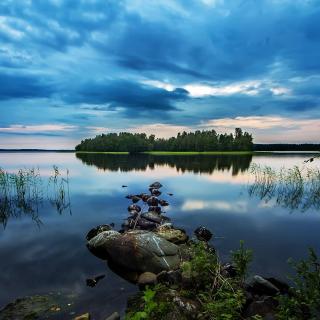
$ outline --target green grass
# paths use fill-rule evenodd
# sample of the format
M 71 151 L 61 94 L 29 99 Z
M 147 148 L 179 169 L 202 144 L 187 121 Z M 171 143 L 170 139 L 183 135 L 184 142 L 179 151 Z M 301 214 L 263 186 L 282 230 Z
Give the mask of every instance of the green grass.
M 88 154 L 88 153 L 92 154 L 90 153 L 95 154 L 129 154 L 129 152 L 107 152 L 91 151 L 77 151 L 74 153 Z

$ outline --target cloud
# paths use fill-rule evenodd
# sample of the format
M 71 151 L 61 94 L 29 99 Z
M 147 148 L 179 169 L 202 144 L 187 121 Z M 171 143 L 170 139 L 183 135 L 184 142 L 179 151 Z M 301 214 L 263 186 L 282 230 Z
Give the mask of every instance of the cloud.
M 303 124 L 302 120 L 316 120 L 320 118 L 320 62 L 318 55 L 320 48 L 320 11 L 317 0 L 282 1 L 274 0 L 249 1 L 237 0 L 232 1 L 214 0 L 156 1 L 126 0 L 117 1 L 83 0 L 25 1 L 22 6 L 19 1 L 3 0 L 0 4 L 0 96 L 1 126 L 57 123 L 68 123 L 83 128 L 82 135 L 94 133 L 85 127 L 107 128 L 111 130 L 143 128 L 148 132 L 155 129 L 168 137 L 180 128 L 195 129 L 212 120 L 257 117 L 271 117 L 264 125 L 270 127 L 263 130 L 261 121 L 251 119 L 249 124 L 257 127 L 251 129 L 260 141 L 271 141 L 282 138 L 312 141 L 318 141 L 312 127 L 318 128 L 317 123 Z M 81 134 L 79 130 L 69 131 L 51 131 L 46 134 L 64 134 L 78 139 Z M 52 105 L 61 106 L 53 111 Z M 238 119 L 237 124 L 247 125 Z M 274 117 L 280 118 L 278 125 Z
M 205 129 L 212 128 L 222 132 L 227 131 L 232 131 L 236 128 L 239 127 L 252 133 L 256 143 L 302 143 L 306 142 L 315 143 L 319 143 L 320 122 L 320 118 L 314 119 L 298 119 L 275 116 L 251 116 L 247 117 L 226 118 L 218 119 L 213 119 L 199 126 Z
M 137 83 L 132 81 L 124 80 L 103 80 L 97 81 L 87 82 L 76 88 L 74 90 L 70 95 L 67 92 L 65 99 L 67 102 L 93 104 L 106 104 L 105 110 L 119 110 L 132 117 L 141 116 L 145 116 L 164 117 L 164 113 L 171 111 L 177 110 L 177 109 L 173 102 L 188 100 L 188 93 L 186 90 L 178 88 L 172 91 L 168 91 L 163 89 Z M 157 111 L 162 113 L 157 115 Z
M 40 134 L 47 135 L 51 135 L 56 133 L 69 132 L 74 131 L 78 127 L 69 125 L 53 124 L 31 125 L 21 125 L 15 124 L 17 125 L 11 125 L 8 127 L 0 127 L 0 134 L 27 134 L 36 135 Z

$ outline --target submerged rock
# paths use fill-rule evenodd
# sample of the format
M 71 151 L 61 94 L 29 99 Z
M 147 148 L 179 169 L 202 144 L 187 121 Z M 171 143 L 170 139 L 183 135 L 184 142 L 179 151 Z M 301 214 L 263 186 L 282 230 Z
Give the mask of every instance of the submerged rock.
M 244 313 L 244 316 L 249 319 L 254 316 L 257 315 L 270 319 L 275 319 L 274 314 L 278 305 L 278 303 L 275 299 L 270 296 L 265 296 L 260 299 L 260 300 L 251 302 Z
M 44 295 L 38 295 L 30 296 L 18 299 L 12 303 L 10 303 L 0 311 L 0 320 L 40 319 L 50 319 L 59 316 L 59 319 L 68 319 L 70 318 L 69 314 L 72 310 L 72 306 L 76 297 L 77 296 L 71 295 L 64 295 L 57 293 L 52 293 Z
M 89 313 L 84 313 L 86 314 L 83 314 L 74 318 L 74 320 L 90 320 L 91 318 Z
M 108 259 L 118 265 L 131 270 L 143 272 L 148 271 L 157 273 L 163 270 L 168 270 L 175 269 L 179 266 L 180 260 L 179 251 L 179 247 L 152 232 L 135 230 L 121 234 L 117 232 L 108 231 L 101 233 L 89 241 L 87 245 L 90 251 L 97 256 L 103 259 Z

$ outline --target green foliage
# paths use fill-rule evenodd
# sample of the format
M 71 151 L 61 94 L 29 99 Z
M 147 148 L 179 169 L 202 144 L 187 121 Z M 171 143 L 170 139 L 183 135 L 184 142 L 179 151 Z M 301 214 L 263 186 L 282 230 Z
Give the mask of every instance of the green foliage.
M 157 301 L 157 295 L 160 295 L 164 289 L 164 287 L 160 285 L 156 285 L 155 287 L 151 288 L 147 286 L 143 293 L 143 307 L 142 311 L 139 311 L 127 314 L 125 318 L 127 320 L 133 320 L 154 319 L 161 319 L 164 317 L 169 305 L 170 304 L 163 301 Z
M 218 257 L 213 250 L 208 247 L 206 243 L 200 241 L 192 246 L 192 255 L 191 260 L 182 264 L 183 276 L 190 277 L 194 287 L 193 295 L 200 301 L 202 308 L 200 315 L 200 319 L 214 319 L 221 320 L 238 319 L 241 313 L 241 309 L 245 301 L 245 298 L 241 282 L 236 279 L 235 280 L 227 278 L 221 274 L 221 265 Z M 244 257 L 247 264 L 249 263 L 248 252 L 242 248 L 242 250 L 240 255 L 242 263 Z
M 294 268 L 296 272 L 296 275 L 290 278 L 294 284 L 289 295 L 283 295 L 278 297 L 279 303 L 277 319 L 282 320 L 288 319 L 293 320 L 298 320 L 309 319 L 314 320 L 319 319 L 320 315 L 320 262 L 314 250 L 310 248 L 309 251 L 309 256 L 307 260 L 303 260 L 298 262 L 293 262 L 291 259 L 289 262 Z
M 242 307 L 245 302 L 245 297 L 243 291 L 239 289 L 235 290 L 225 288 L 219 291 L 215 294 L 213 298 L 207 295 L 203 294 L 201 296 L 203 299 L 203 310 L 204 308 L 203 316 L 209 319 L 222 320 L 228 320 L 239 319 Z
M 244 281 L 247 275 L 248 270 L 248 266 L 252 260 L 252 250 L 246 249 L 244 247 L 244 241 L 240 239 L 240 245 L 239 249 L 236 250 L 231 252 L 232 256 L 232 259 L 235 266 L 236 267 L 237 275 L 241 280 L 242 281 Z
M 241 129 L 237 128 L 234 135 L 232 134 L 217 134 L 215 130 L 207 131 L 183 132 L 174 137 L 168 139 L 158 138 L 156 139 L 154 135 L 147 136 L 145 133 L 137 133 L 133 134 L 127 132 L 103 134 L 99 135 L 92 139 L 86 139 L 76 146 L 76 151 L 116 152 L 126 152 L 135 153 L 149 151 L 193 151 L 197 152 L 210 151 L 249 151 L 253 149 L 252 136 L 246 132 L 243 133 Z

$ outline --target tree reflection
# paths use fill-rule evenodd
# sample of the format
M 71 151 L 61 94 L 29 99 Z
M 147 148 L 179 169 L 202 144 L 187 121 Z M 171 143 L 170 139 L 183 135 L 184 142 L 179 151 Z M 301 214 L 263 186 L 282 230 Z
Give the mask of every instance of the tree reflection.
M 176 169 L 179 172 L 210 173 L 217 171 L 232 170 L 232 175 L 236 176 L 241 172 L 247 171 L 252 160 L 252 155 L 180 155 L 169 156 L 167 155 L 151 155 L 139 154 L 125 155 L 84 153 L 76 153 L 76 157 L 81 160 L 84 164 L 96 167 L 103 170 L 118 171 L 123 171 L 125 172 L 134 170 L 143 171 L 147 169 L 153 170 L 156 166 L 164 166 L 166 165 Z

